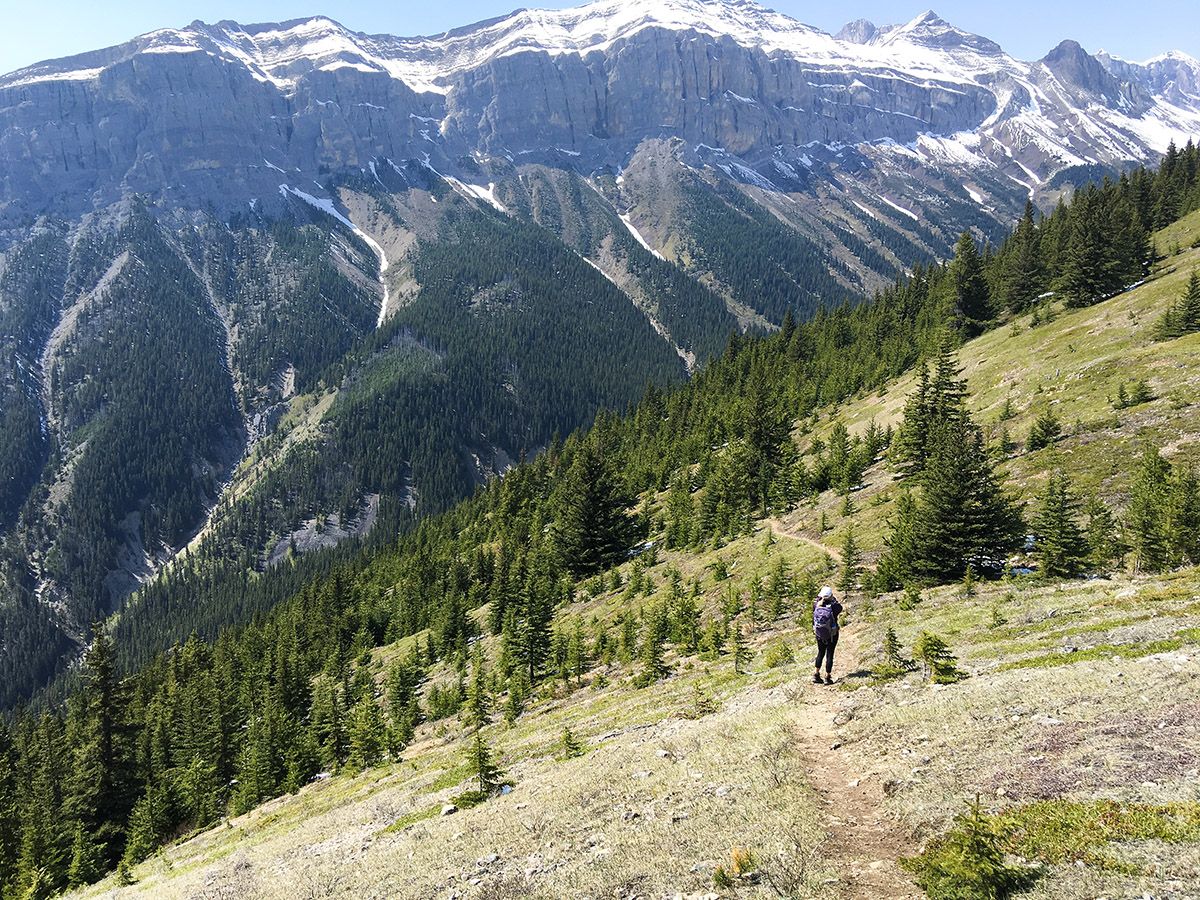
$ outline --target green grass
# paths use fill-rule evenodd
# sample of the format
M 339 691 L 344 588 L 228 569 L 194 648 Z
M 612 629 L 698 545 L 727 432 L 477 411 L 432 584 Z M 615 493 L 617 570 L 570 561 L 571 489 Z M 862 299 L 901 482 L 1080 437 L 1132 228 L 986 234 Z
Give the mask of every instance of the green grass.
M 379 835 L 398 833 L 403 831 L 410 826 L 433 818 L 439 814 L 441 806 L 433 805 L 422 809 L 415 810 L 399 818 L 390 825 L 378 832 Z
M 1009 661 L 999 666 L 997 671 L 1037 668 L 1050 668 L 1117 656 L 1124 658 L 1134 658 L 1178 650 L 1185 644 L 1181 637 L 1153 641 L 1117 644 L 1103 644 L 1071 652 L 1058 652 Z
M 1110 845 L 1115 843 L 1153 840 L 1171 844 L 1200 843 L 1200 802 L 1183 802 L 1164 805 L 1107 801 L 1074 802 L 1063 800 L 1050 800 L 1017 807 L 998 816 L 999 828 L 1010 851 L 1027 859 L 1036 859 L 1051 865 L 1079 860 L 1095 868 L 1127 874 L 1140 874 L 1140 870 L 1103 852 Z

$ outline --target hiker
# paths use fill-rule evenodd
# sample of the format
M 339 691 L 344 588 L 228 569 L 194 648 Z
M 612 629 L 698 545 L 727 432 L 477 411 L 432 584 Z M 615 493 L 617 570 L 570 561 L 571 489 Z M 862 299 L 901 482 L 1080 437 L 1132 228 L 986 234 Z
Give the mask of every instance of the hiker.
M 844 609 L 835 596 L 832 587 L 824 586 L 820 590 L 814 606 L 813 615 L 813 627 L 818 649 L 814 664 L 813 683 L 822 684 L 821 669 L 823 659 L 825 666 L 824 684 L 834 684 L 831 674 L 833 666 L 835 649 L 838 641 L 839 631 L 838 617 Z

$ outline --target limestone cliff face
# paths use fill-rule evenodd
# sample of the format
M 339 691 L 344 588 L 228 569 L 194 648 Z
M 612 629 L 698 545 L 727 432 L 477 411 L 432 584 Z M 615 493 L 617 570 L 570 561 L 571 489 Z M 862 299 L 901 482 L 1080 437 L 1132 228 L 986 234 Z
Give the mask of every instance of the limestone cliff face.
M 750 165 L 783 149 L 851 146 L 872 158 L 879 143 L 912 145 L 927 165 L 1002 168 L 1016 182 L 1047 181 L 1061 168 L 1083 164 L 1117 165 L 1157 155 L 1163 136 L 1200 128 L 1200 63 L 1178 53 L 1142 65 L 1090 54 L 1066 40 L 1038 64 L 1015 61 L 991 40 L 956 29 L 930 12 L 900 27 L 854 22 L 837 39 L 747 2 L 600 0 L 574 11 L 518 13 L 434 38 L 409 39 L 356 34 L 325 18 L 246 28 L 231 22 L 154 32 L 113 48 L 33 66 L 0 79 L 0 226 L 46 212 L 72 217 L 134 193 L 150 193 L 165 203 L 227 210 L 278 203 L 280 183 L 312 184 L 325 176 L 411 160 L 454 175 L 485 156 L 566 165 L 585 174 L 622 167 L 645 140 L 671 138 L 737 155 Z M 940 155 L 922 151 L 928 139 L 953 141 L 957 147 Z

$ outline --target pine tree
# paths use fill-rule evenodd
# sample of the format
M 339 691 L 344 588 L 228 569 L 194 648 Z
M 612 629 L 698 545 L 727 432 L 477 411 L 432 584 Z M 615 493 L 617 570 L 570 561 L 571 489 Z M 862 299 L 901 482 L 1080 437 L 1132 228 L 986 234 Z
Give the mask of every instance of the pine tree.
M 1039 416 L 1032 427 L 1027 443 L 1027 449 L 1032 452 L 1042 449 L 1051 445 L 1061 436 L 1062 430 L 1061 423 L 1050 409 L 1046 409 Z
M 734 670 L 736 674 L 746 674 L 746 668 L 754 657 L 749 645 L 746 634 L 741 625 L 735 622 L 732 627 L 733 643 Z
M 482 731 L 475 731 L 473 742 L 468 749 L 467 760 L 471 777 L 475 779 L 479 793 L 486 795 L 493 793 L 503 776 L 503 772 L 497 765 L 490 747 L 483 741 Z
M 847 527 L 841 550 L 842 560 L 842 566 L 839 587 L 843 592 L 850 592 L 856 590 L 861 572 L 861 553 L 855 538 L 853 523 Z
M 1041 574 L 1048 578 L 1068 578 L 1079 574 L 1088 553 L 1088 546 L 1084 535 L 1076 520 L 1078 504 L 1071 494 L 1069 480 L 1064 471 L 1058 470 L 1050 476 L 1037 514 L 1033 522 L 1036 536 L 1036 554 Z
M 382 761 L 387 742 L 386 728 L 377 703 L 372 696 L 367 695 L 362 697 L 349 712 L 347 732 L 349 751 L 346 764 L 352 771 L 357 771 L 377 765 Z
M 1167 486 L 1171 467 L 1151 444 L 1144 447 L 1139 469 L 1134 479 L 1126 515 L 1126 536 L 1130 549 L 1135 573 L 1162 571 L 1168 560 L 1168 543 L 1164 528 L 1164 516 L 1167 504 Z
M 635 522 L 627 513 L 629 500 L 598 448 L 590 442 L 580 448 L 568 474 L 560 506 L 558 537 L 558 551 L 563 566 L 578 578 L 593 574 L 624 558 L 634 541 Z

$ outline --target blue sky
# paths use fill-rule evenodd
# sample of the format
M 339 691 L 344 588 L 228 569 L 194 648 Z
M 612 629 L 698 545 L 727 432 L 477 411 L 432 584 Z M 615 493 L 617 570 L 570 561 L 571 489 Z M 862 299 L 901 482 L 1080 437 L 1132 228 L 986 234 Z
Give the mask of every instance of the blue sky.
M 196 19 L 211 21 L 228 18 L 243 22 L 275 21 L 323 13 L 356 30 L 406 35 L 430 34 L 507 12 L 518 5 L 575 6 L 580 0 L 451 0 L 430 3 L 413 0 L 40 0 L 0 0 L 0 72 L 6 72 L 37 61 L 110 45 L 154 28 L 184 25 Z M 973 0 L 849 0 L 845 3 L 831 3 L 826 0 L 766 0 L 765 4 L 825 30 L 835 31 L 846 19 L 864 17 L 879 24 L 907 21 L 932 2 L 937 12 L 959 26 L 997 40 L 1013 55 L 1030 60 L 1041 56 L 1062 38 L 1072 37 L 1091 50 L 1102 48 L 1126 58 L 1143 59 L 1168 49 L 1180 49 L 1200 57 L 1200 13 L 1195 0 L 1141 0 L 1134 6 L 1084 0 L 1008 0 L 1002 3 Z

